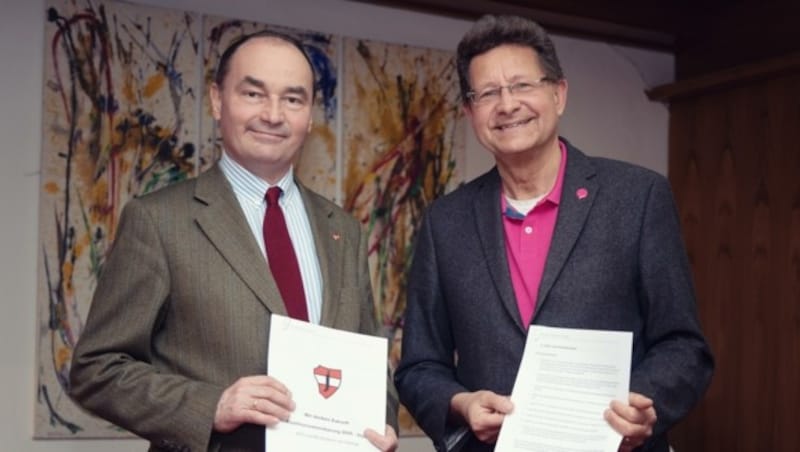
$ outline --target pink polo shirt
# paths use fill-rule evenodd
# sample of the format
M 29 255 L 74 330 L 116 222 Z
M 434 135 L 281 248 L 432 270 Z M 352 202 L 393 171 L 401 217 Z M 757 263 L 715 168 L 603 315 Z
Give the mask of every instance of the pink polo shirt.
M 501 192 L 501 204 L 506 241 L 505 245 L 510 274 L 522 322 L 527 327 L 531 322 L 537 301 L 537 296 L 554 230 L 562 191 L 567 155 L 566 147 L 563 142 L 559 142 L 561 151 L 561 160 L 557 179 L 551 191 L 531 209 L 527 215 L 523 215 L 507 203 L 504 194 Z

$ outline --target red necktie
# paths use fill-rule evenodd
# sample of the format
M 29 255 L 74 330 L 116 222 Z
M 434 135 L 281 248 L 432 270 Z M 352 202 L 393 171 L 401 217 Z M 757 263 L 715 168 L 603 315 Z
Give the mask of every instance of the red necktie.
M 308 321 L 308 316 L 303 285 L 298 263 L 288 231 L 283 213 L 278 201 L 283 190 L 276 186 L 268 189 L 266 195 L 267 207 L 263 224 L 263 233 L 269 266 L 282 297 L 288 314 L 295 319 Z

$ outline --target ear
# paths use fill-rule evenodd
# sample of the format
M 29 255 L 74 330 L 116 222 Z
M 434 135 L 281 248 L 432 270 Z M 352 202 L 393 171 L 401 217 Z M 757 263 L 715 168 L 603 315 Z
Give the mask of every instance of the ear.
M 468 119 L 472 120 L 473 112 L 471 107 L 469 103 L 467 102 L 463 102 L 462 104 L 462 108 L 465 115 Z
M 559 116 L 561 116 L 565 110 L 567 99 L 568 88 L 568 84 L 566 79 L 561 79 L 556 85 L 554 92 L 554 97 L 557 110 Z
M 314 118 L 310 117 L 308 122 L 307 133 L 311 133 L 311 132 L 313 128 L 313 119 Z
M 220 88 L 216 83 L 212 83 L 209 88 L 209 95 L 211 104 L 212 114 L 215 120 L 220 120 L 221 114 L 221 102 L 222 104 Z

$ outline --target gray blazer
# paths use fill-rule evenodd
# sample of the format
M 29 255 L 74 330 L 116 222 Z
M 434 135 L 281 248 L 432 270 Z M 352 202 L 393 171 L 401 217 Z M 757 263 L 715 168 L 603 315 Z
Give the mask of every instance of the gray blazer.
M 567 163 L 557 221 L 538 296 L 533 323 L 561 327 L 633 331 L 631 390 L 654 398 L 658 419 L 653 436 L 641 450 L 667 450 L 665 432 L 698 402 L 710 381 L 714 364 L 696 317 L 694 288 L 668 181 L 657 173 L 622 162 L 589 157 L 568 144 Z M 402 358 L 394 378 L 400 398 L 440 451 L 445 449 L 445 438 L 457 427 L 448 423 L 449 400 L 458 392 L 486 389 L 510 395 L 524 347 L 527 331 L 520 318 L 506 258 L 500 202 L 501 183 L 498 171 L 494 169 L 430 205 L 418 236 L 408 284 L 408 303 L 405 317 Z M 465 450 L 493 450 L 471 436 Z M 575 193 L 581 187 L 589 193 L 582 199 Z
M 74 352 L 70 380 L 70 396 L 88 410 L 150 441 L 153 451 L 264 451 L 264 428 L 248 424 L 227 435 L 211 432 L 217 403 L 224 389 L 242 376 L 265 374 L 271 313 L 287 315 L 278 290 L 232 190 L 222 171 L 216 166 L 195 179 L 166 188 L 127 203 L 121 216 L 117 238 L 103 268 L 84 330 Z M 331 202 L 298 184 L 309 216 L 321 268 L 324 289 L 321 324 L 340 329 L 372 334 L 377 331 L 366 257 L 366 240 L 357 221 Z M 390 388 L 386 422 L 396 426 L 397 399 Z

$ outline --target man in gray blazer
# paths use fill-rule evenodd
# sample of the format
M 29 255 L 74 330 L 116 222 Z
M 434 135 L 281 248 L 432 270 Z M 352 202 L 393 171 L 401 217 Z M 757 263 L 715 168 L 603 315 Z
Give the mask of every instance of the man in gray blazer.
M 440 450 L 492 451 L 504 416 L 514 409 L 509 397 L 522 356 L 529 324 L 633 332 L 632 370 L 628 403 L 613 401 L 602 415 L 623 438 L 618 450 L 668 451 L 666 431 L 697 403 L 709 384 L 713 369 L 712 357 L 698 324 L 691 274 L 668 181 L 657 173 L 625 163 L 587 156 L 558 135 L 557 126 L 566 104 L 567 85 L 552 42 L 538 24 L 522 18 L 485 16 L 464 36 L 458 47 L 457 62 L 464 108 L 480 143 L 495 156 L 495 168 L 432 204 L 423 220 L 409 277 L 401 361 L 394 377 L 401 400 Z
M 197 178 L 130 201 L 122 213 L 117 237 L 98 283 L 88 319 L 73 356 L 69 394 L 86 409 L 150 441 L 152 451 L 264 451 L 265 428 L 288 419 L 295 405 L 285 385 L 267 374 L 267 351 L 271 314 L 287 315 L 283 287 L 274 272 L 288 267 L 287 255 L 295 254 L 294 274 L 302 280 L 299 309 L 309 321 L 344 330 L 373 334 L 376 330 L 366 253 L 366 241 L 357 222 L 337 206 L 299 184 L 293 177 L 292 163 L 311 128 L 311 108 L 314 98 L 314 70 L 300 43 L 290 37 L 270 31 L 239 38 L 222 55 L 214 84 L 210 90 L 213 114 L 220 127 L 224 151 L 221 162 Z M 278 201 L 294 251 L 275 256 L 264 249 L 264 241 L 274 240 L 261 226 L 266 211 L 265 191 L 279 186 Z M 365 431 L 367 437 L 379 450 L 390 451 L 398 447 L 394 427 L 387 425 L 385 432 Z M 387 421 L 395 427 L 397 402 L 390 388 L 387 406 Z

